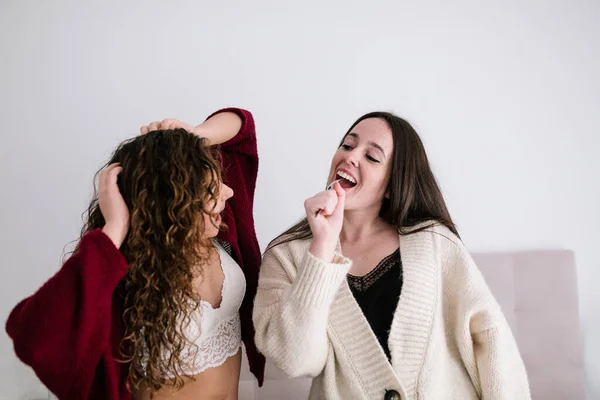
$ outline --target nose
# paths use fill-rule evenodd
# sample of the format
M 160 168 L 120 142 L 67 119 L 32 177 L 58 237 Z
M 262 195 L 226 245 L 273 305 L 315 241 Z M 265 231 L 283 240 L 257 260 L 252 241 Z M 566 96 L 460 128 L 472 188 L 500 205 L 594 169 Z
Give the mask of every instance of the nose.
M 223 199 L 223 200 L 227 200 L 233 197 L 234 193 L 233 189 L 232 189 L 228 186 L 224 184 L 222 184 L 221 191 L 221 195 Z
M 345 152 L 344 155 L 344 161 L 349 164 L 350 164 L 355 167 L 358 168 L 359 164 L 358 152 L 354 148 L 353 150 Z

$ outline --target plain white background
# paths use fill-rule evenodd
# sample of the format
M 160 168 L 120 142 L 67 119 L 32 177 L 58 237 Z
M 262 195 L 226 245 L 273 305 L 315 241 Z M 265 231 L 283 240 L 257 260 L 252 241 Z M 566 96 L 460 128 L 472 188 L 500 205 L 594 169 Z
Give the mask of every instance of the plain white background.
M 323 187 L 337 142 L 352 122 L 363 113 L 376 109 L 393 110 L 413 123 L 422 136 L 456 222 L 470 250 L 573 249 L 577 256 L 589 399 L 600 397 L 600 295 L 596 288 L 600 278 L 600 211 L 600 162 L 598 155 L 600 116 L 600 4 L 596 1 L 418 2 L 360 2 L 356 1 L 296 2 L 232 1 L 224 5 L 199 1 L 89 2 L 63 1 L 43 2 L 3 0 L 0 6 L 0 161 L 0 203 L 2 278 L 0 285 L 0 321 L 4 321 L 17 301 L 31 293 L 59 268 L 64 245 L 76 238 L 90 197 L 93 176 L 117 143 L 136 134 L 139 126 L 152 120 L 173 117 L 197 124 L 218 107 L 233 105 L 249 108 L 256 116 L 261 161 L 255 207 L 256 228 L 262 246 L 303 214 L 303 200 Z M 0 399 L 28 399 L 44 395 L 30 372 L 16 361 L 8 336 L 0 333 Z

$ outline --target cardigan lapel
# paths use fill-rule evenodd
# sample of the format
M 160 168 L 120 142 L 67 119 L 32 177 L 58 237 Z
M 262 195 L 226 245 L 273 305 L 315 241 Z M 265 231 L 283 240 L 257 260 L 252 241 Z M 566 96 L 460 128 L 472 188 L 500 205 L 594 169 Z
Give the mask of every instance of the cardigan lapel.
M 420 370 L 423 364 L 432 329 L 434 315 L 438 297 L 439 271 L 433 247 L 432 232 L 426 230 L 420 232 L 404 235 L 399 235 L 400 250 L 403 269 L 403 285 L 397 308 L 395 312 L 389 337 L 389 345 L 394 369 L 405 388 L 410 398 L 415 398 L 416 388 Z

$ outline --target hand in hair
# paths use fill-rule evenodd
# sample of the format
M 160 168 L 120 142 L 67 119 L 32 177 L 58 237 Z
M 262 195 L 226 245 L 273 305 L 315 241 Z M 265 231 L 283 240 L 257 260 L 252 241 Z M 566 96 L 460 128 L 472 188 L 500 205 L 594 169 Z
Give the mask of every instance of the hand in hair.
M 118 163 L 112 163 L 100 173 L 98 183 L 98 202 L 100 210 L 105 220 L 105 224 L 102 230 L 111 240 L 118 249 L 123 242 L 129 228 L 129 211 L 117 185 L 117 179 L 119 174 L 122 170 Z
M 156 130 L 169 130 L 181 128 L 197 136 L 207 139 L 210 145 L 218 145 L 227 142 L 238 134 L 242 126 L 242 118 L 235 112 L 228 111 L 217 113 L 202 123 L 196 126 L 191 125 L 175 119 L 171 118 L 153 122 L 140 128 L 140 133 L 143 135 Z
M 143 135 L 156 130 L 168 130 L 173 129 L 182 128 L 191 133 L 197 134 L 195 133 L 196 127 L 183 122 L 176 119 L 169 118 L 161 121 L 156 121 L 152 122 L 148 125 L 142 126 L 139 133 Z
M 332 188 L 335 190 L 327 190 L 319 193 L 313 197 L 306 200 L 304 204 L 309 225 L 313 235 L 312 243 L 309 250 L 312 255 L 327 262 L 332 262 L 343 223 L 343 219 L 345 199 L 345 191 L 337 181 Z

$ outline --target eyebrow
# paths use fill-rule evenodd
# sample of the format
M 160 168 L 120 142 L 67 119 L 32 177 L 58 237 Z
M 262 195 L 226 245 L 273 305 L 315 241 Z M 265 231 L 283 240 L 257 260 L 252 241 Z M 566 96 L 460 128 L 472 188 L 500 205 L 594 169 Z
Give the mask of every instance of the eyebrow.
M 387 156 L 384 150 L 381 146 L 376 143 L 372 141 L 369 141 L 368 144 L 372 146 L 381 151 L 381 152 L 386 159 L 387 157 Z M 348 133 L 350 134 L 346 135 L 356 139 L 360 139 L 360 136 L 356 133 Z

